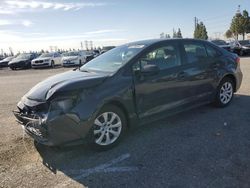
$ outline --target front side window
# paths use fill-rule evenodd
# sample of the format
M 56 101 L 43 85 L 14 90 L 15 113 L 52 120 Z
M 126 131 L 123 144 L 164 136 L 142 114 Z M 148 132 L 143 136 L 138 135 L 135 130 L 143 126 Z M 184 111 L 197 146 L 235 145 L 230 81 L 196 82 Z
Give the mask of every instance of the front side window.
M 195 43 L 187 43 L 189 44 L 184 44 L 184 49 L 186 54 L 187 62 L 188 63 L 190 64 L 195 63 L 202 63 L 207 57 L 206 50 L 203 44 Z
M 142 67 L 146 65 L 157 65 L 160 70 L 163 70 L 178 66 L 180 65 L 180 57 L 179 52 L 176 46 L 174 45 L 169 44 L 162 47 L 160 47 L 149 52 L 142 56 L 139 60 L 140 66 Z M 135 65 L 134 66 L 134 70 L 139 68 L 139 64 Z

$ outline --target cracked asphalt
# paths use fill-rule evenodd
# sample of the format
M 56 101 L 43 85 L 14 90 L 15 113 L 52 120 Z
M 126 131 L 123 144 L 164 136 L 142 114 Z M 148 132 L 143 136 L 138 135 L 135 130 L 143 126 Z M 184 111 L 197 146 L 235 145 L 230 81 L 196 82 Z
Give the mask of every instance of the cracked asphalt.
M 178 114 L 169 118 L 135 128 L 129 131 L 122 142 L 116 147 L 111 150 L 103 152 L 94 151 L 85 145 L 57 148 L 46 147 L 36 143 L 24 134 L 20 126 L 16 123 L 11 111 L 15 108 L 16 104 L 25 93 L 35 84 L 51 75 L 69 70 L 68 68 L 62 68 L 35 70 L 29 70 L 11 71 L 6 68 L 0 69 L 0 144 L 0 187 L 210 187 L 214 188 L 231 187 L 250 187 L 250 78 L 250 58 L 241 58 L 241 68 L 244 76 L 243 82 L 232 103 L 227 108 L 221 109 L 208 105 Z

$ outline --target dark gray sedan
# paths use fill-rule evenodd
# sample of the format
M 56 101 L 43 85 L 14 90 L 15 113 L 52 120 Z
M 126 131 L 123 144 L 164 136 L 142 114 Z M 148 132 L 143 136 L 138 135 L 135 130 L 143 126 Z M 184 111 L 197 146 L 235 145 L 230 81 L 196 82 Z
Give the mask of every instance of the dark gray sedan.
M 203 104 L 212 103 L 219 107 L 225 107 L 232 101 L 234 93 L 239 89 L 242 79 L 242 74 L 240 68 L 240 60 L 238 56 L 218 47 L 210 42 L 191 39 L 175 39 L 171 40 L 149 40 L 130 43 L 115 48 L 99 56 L 77 69 L 53 76 L 41 82 L 34 87 L 21 99 L 14 114 L 27 133 L 40 143 L 47 145 L 58 145 L 71 144 L 86 141 L 92 143 L 94 147 L 101 149 L 108 149 L 119 142 L 128 128 L 140 124 L 153 121 Z

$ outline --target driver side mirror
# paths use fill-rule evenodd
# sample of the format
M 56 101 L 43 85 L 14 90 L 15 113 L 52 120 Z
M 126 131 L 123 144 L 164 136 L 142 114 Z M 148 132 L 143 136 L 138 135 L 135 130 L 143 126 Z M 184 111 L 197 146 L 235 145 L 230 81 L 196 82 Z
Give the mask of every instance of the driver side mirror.
M 153 64 L 146 64 L 148 65 L 144 65 L 141 69 L 141 73 L 146 76 L 149 76 L 158 74 L 159 70 L 160 70 L 158 66 Z

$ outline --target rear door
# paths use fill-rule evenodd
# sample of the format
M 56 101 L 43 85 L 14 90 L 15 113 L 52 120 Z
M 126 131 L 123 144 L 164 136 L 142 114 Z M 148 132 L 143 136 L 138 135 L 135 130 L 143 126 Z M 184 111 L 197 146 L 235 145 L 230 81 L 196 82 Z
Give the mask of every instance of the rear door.
M 214 77 L 214 67 L 213 63 L 209 59 L 205 45 L 205 43 L 197 41 L 183 41 L 182 43 L 182 47 L 184 66 L 185 67 L 183 71 L 185 75 L 184 79 L 188 86 L 190 93 L 193 96 L 188 100 L 191 102 L 208 100 L 211 95 L 213 91 Z

